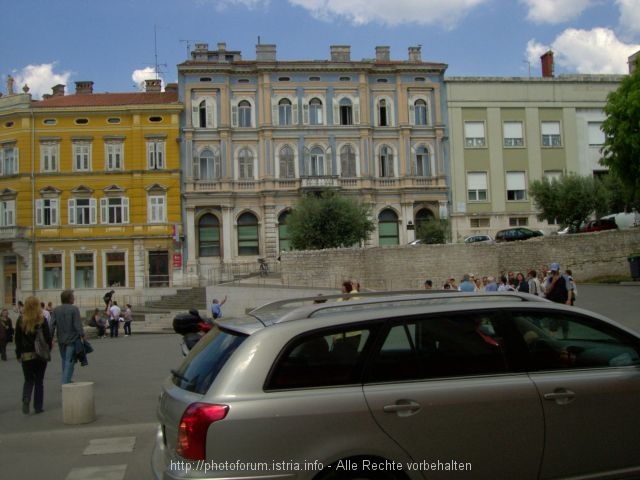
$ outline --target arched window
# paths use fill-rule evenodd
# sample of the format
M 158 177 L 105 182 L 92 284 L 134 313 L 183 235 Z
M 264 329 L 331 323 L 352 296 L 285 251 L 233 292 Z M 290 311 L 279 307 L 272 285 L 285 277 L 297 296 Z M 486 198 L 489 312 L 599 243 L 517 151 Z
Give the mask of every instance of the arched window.
M 420 99 L 415 101 L 414 106 L 415 121 L 415 125 L 427 125 L 427 104 L 424 100 Z
M 279 178 L 295 178 L 294 151 L 290 146 L 286 145 L 280 149 L 279 156 Z
M 204 100 L 200 102 L 198 110 L 199 118 L 199 127 L 204 128 L 207 126 L 207 114 L 206 101 Z
M 238 105 L 238 122 L 239 127 L 252 127 L 251 118 L 251 106 L 250 102 L 246 100 L 241 100 Z
M 217 150 L 215 151 L 205 147 L 199 155 L 198 170 L 199 168 L 199 178 L 203 180 L 215 180 L 220 179 L 222 175 L 221 162 L 220 156 Z
M 309 103 L 309 121 L 310 125 L 323 125 L 322 104 L 321 100 L 317 98 L 313 98 Z
M 220 224 L 218 218 L 212 214 L 205 214 L 200 219 L 198 223 L 198 255 L 201 257 L 220 257 Z
M 342 98 L 339 103 L 340 107 L 340 125 L 353 125 L 353 109 L 351 100 L 347 98 Z
M 237 222 L 238 238 L 238 255 L 259 255 L 259 246 L 258 223 L 257 219 L 255 215 L 249 212 L 243 214 L 239 217 Z
M 394 163 L 393 152 L 391 148 L 385 145 L 380 148 L 379 165 L 380 163 L 380 177 L 394 177 Z
M 380 246 L 389 245 L 399 245 L 399 235 L 398 216 L 392 209 L 386 209 L 381 211 L 378 217 L 378 228 L 379 244 Z
M 291 242 L 287 225 L 287 221 L 290 211 L 284 211 L 278 218 L 278 233 L 279 247 L 279 251 L 285 251 L 292 250 Z
M 318 146 L 311 148 L 307 168 L 307 176 L 325 176 L 325 167 L 324 163 L 325 159 L 324 152 L 322 148 Z
M 278 121 L 280 126 L 285 126 L 292 125 L 292 106 L 291 101 L 285 98 L 280 100 L 278 104 Z
M 426 222 L 431 221 L 435 219 L 435 217 L 431 210 L 426 208 L 422 208 L 416 212 L 415 217 L 415 229 L 419 229 L 422 224 Z
M 414 171 L 416 176 L 431 176 L 430 157 L 429 152 L 427 148 L 423 146 L 419 146 L 416 150 L 415 156 L 415 160 Z
M 379 126 L 389 126 L 388 112 L 387 103 L 385 99 L 382 99 L 379 101 L 378 108 Z
M 246 180 L 254 180 L 254 160 L 253 155 L 249 148 L 244 147 L 240 151 L 238 157 L 238 164 L 239 178 Z
M 349 144 L 342 146 L 340 153 L 341 175 L 343 177 L 350 177 L 352 178 L 357 176 L 356 163 L 356 157 L 355 150 L 353 146 Z

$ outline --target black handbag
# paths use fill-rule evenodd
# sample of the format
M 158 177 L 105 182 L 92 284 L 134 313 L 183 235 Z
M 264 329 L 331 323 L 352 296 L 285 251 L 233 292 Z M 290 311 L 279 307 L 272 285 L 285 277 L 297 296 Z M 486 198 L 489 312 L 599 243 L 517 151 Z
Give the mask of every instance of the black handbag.
M 50 348 L 46 341 L 42 327 L 41 325 L 36 328 L 35 342 L 34 340 L 35 352 L 36 356 L 42 360 L 47 361 L 47 362 L 51 360 Z

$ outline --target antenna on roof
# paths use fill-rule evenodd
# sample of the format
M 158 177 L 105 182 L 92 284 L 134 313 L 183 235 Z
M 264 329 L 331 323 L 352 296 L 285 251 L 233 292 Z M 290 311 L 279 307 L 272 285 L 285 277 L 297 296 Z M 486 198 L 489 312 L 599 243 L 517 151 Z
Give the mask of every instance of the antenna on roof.
M 182 43 L 186 43 L 187 58 L 189 58 L 191 53 L 191 47 L 192 43 L 196 42 L 196 40 L 184 39 L 183 39 L 178 40 Z
M 155 79 L 158 80 L 160 71 L 159 67 L 161 66 L 166 67 L 166 64 L 159 64 L 158 62 L 157 41 L 157 25 L 154 24 L 154 69 Z

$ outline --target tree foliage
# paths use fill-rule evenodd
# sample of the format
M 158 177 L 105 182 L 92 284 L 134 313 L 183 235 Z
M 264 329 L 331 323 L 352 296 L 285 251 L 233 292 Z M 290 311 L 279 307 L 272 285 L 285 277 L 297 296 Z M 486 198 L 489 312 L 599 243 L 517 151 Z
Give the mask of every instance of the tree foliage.
M 530 184 L 530 192 L 536 207 L 541 212 L 537 217 L 541 220 L 546 220 L 550 222 L 557 222 L 564 226 L 568 226 L 573 231 L 577 231 L 584 222 L 595 212 L 602 214 L 601 207 L 606 204 L 606 197 L 604 189 L 599 180 L 588 176 L 583 177 L 575 174 L 563 175 L 559 180 L 550 180 L 546 177 L 541 180 L 536 180 Z
M 370 217 L 370 211 L 363 203 L 355 199 L 344 197 L 332 190 L 324 190 L 317 194 L 307 194 L 295 205 L 287 219 L 288 230 L 291 240 L 291 244 L 294 249 L 320 249 L 346 247 L 357 245 L 367 240 L 370 234 L 376 228 Z
M 628 205 L 637 209 L 640 207 L 640 68 L 636 68 L 635 72 L 623 79 L 618 89 L 608 95 L 604 111 L 607 117 L 602 126 L 605 137 L 600 163 L 607 166 L 612 175 L 619 179 L 623 187 L 624 196 Z
M 449 231 L 449 222 L 445 219 L 432 219 L 422 222 L 418 227 L 416 233 L 416 237 L 426 244 L 439 244 L 446 243 Z

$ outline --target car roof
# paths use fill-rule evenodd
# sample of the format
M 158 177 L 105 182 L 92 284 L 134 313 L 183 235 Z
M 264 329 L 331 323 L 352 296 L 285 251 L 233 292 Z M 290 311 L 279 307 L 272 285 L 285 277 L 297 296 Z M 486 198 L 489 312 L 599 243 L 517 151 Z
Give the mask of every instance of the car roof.
M 288 299 L 272 302 L 251 311 L 247 314 L 266 326 L 307 318 L 335 315 L 347 312 L 360 311 L 369 311 L 392 308 L 397 309 L 410 306 L 419 306 L 423 307 L 432 305 L 503 302 L 549 302 L 541 297 L 521 292 L 460 292 L 456 290 L 408 290 L 389 292 L 364 292 L 345 297 L 343 294 L 330 295 L 319 297 L 304 297 Z

